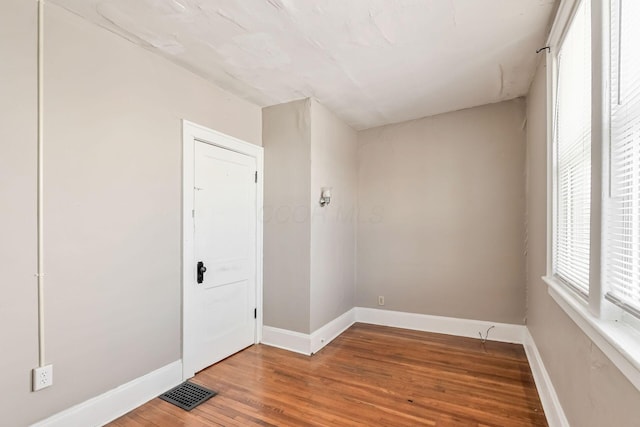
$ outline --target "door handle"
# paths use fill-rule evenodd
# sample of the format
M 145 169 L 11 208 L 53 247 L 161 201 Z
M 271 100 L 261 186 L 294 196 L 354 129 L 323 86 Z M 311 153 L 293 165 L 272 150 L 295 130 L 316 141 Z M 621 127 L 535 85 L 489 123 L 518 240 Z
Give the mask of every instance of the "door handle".
M 203 283 L 204 278 L 204 274 L 207 270 L 207 269 L 202 261 L 197 262 L 197 283 L 199 284 Z

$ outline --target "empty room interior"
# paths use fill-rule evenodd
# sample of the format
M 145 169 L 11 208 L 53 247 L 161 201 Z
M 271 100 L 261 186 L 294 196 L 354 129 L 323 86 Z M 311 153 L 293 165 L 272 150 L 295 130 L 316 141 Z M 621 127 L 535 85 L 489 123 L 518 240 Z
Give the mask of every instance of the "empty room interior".
M 4 0 L 0 1 L 0 383 L 0 426 L 357 426 L 640 426 L 640 2 L 631 0 Z

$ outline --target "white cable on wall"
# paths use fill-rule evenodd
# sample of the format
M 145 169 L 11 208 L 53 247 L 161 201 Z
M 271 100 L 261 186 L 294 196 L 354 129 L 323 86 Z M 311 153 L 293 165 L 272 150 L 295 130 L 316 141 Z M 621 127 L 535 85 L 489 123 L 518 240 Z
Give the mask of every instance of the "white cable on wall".
M 37 282 L 38 304 L 38 334 L 39 356 L 39 367 L 45 367 L 45 342 L 44 319 L 44 252 L 43 248 L 44 214 L 44 183 L 43 174 L 44 166 L 43 109 L 44 92 L 43 94 L 44 68 L 43 60 L 44 54 L 44 0 L 38 0 L 38 6 L 37 53 L 37 258 Z

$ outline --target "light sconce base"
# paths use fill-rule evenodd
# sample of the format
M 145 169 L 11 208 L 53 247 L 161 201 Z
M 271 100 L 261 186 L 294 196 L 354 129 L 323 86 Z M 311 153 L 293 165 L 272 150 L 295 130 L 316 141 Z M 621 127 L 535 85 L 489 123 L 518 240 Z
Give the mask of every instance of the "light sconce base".
M 322 187 L 321 190 L 321 194 L 319 202 L 319 206 L 323 207 L 330 204 L 331 198 L 331 187 Z

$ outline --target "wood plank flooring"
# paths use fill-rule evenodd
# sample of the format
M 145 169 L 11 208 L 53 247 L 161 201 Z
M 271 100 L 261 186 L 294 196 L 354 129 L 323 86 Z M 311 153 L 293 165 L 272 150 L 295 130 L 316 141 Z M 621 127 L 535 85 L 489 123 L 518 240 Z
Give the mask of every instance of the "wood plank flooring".
M 255 345 L 197 374 L 192 381 L 217 391 L 219 395 L 189 412 L 185 411 L 157 398 L 116 420 L 110 425 L 114 427 L 136 426 L 439 426 L 547 426 L 523 347 L 519 345 L 493 342 L 482 344 L 481 340 L 356 323 L 316 355 L 309 357 L 262 345 Z

